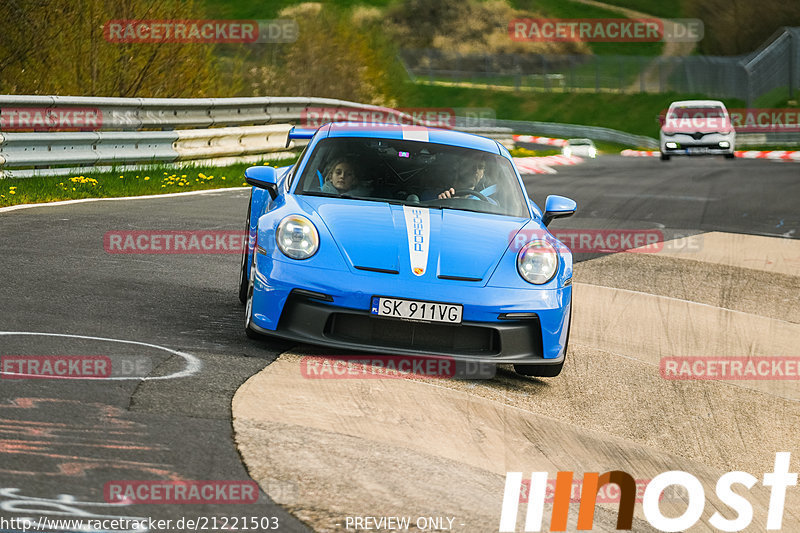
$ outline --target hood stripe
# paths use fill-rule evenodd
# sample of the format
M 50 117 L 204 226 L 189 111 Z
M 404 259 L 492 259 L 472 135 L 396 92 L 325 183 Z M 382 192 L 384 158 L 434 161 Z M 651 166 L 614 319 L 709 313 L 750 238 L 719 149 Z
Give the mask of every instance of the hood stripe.
M 415 127 L 402 127 L 403 140 L 419 141 L 424 142 L 429 142 L 429 138 L 428 129 L 421 127 Z
M 427 265 L 430 240 L 430 210 L 411 206 L 403 206 L 409 249 L 411 270 L 416 276 L 420 276 L 424 275 Z

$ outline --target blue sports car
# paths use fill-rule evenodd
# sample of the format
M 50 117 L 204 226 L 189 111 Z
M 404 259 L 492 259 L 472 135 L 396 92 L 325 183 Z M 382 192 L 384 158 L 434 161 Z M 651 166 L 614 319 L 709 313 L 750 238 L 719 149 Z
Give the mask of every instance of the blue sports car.
M 288 138 L 310 140 L 295 165 L 278 169 L 267 166 L 250 167 L 245 173 L 247 183 L 253 186 L 247 218 L 248 240 L 241 263 L 240 299 L 246 304 L 246 333 L 251 337 L 263 334 L 336 348 L 406 356 L 450 357 L 456 360 L 495 364 L 511 363 L 519 374 L 556 377 L 563 367 L 569 338 L 573 264 L 571 252 L 545 229 L 551 219 L 573 215 L 576 202 L 560 196 L 548 196 L 543 212 L 528 196 L 508 150 L 494 140 L 457 131 L 400 125 L 332 123 L 315 130 L 293 129 Z

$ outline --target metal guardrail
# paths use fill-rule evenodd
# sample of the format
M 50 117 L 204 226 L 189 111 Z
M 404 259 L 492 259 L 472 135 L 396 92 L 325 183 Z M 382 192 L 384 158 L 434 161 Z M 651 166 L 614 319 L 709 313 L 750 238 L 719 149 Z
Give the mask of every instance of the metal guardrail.
M 301 122 L 308 107 L 324 108 L 330 112 L 359 110 L 393 116 L 405 123 L 416 122 L 413 117 L 393 109 L 328 98 L 278 97 L 206 99 L 165 99 L 0 95 L 0 111 L 32 109 L 63 113 L 72 110 L 97 110 L 98 123 L 95 131 L 75 132 L 0 132 L 0 177 L 29 177 L 35 175 L 61 175 L 73 171 L 85 171 L 101 165 L 123 165 L 189 161 L 212 164 L 231 164 L 237 160 L 250 161 L 259 154 L 284 153 L 286 137 L 291 125 Z M 458 127 L 464 131 L 492 137 L 507 145 L 513 143 L 510 129 L 490 126 Z M 305 144 L 293 142 L 288 149 L 295 149 Z
M 497 126 L 512 129 L 515 133 L 526 134 L 536 134 L 555 137 L 566 138 L 582 137 L 636 147 L 653 148 L 657 149 L 659 145 L 658 139 L 632 134 L 608 128 L 593 126 L 545 122 L 508 120 L 496 119 Z
M 53 175 L 135 164 L 194 162 L 214 165 L 256 160 L 258 155 L 286 153 L 285 140 L 292 123 L 299 123 L 308 107 L 342 110 L 378 111 L 395 115 L 407 122 L 414 119 L 396 110 L 327 98 L 282 97 L 209 99 L 163 99 L 0 95 L 0 113 L 5 109 L 97 109 L 102 117 L 97 131 L 75 132 L 36 132 L 32 133 L 0 132 L 0 177 L 27 177 L 35 175 Z M 456 129 L 494 138 L 507 146 L 513 144 L 512 133 L 535 134 L 567 138 L 584 137 L 636 147 L 658 149 L 657 139 L 602 127 L 546 122 L 482 119 L 477 122 L 467 118 L 456 118 Z M 768 133 L 741 137 L 737 143 L 741 146 L 787 142 L 781 135 Z M 298 148 L 302 144 L 291 144 L 289 150 Z

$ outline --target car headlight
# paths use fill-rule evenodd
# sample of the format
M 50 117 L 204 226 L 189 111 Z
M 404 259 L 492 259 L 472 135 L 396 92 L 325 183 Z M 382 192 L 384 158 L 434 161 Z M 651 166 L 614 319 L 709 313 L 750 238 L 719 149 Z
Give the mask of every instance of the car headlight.
M 283 254 L 290 258 L 300 260 L 309 258 L 315 254 L 319 246 L 319 235 L 316 228 L 310 220 L 305 217 L 298 215 L 291 215 L 284 218 L 279 224 L 276 233 L 276 239 L 277 245 Z
M 727 141 L 720 141 L 719 144 L 720 148 L 728 148 L 730 147 L 730 143 Z
M 677 143 L 673 142 L 668 142 L 664 144 L 667 149 L 677 149 L 678 146 Z
M 528 243 L 522 247 L 517 257 L 517 269 L 522 278 L 531 283 L 539 285 L 546 283 L 554 277 L 558 269 L 558 255 L 555 248 L 549 243 L 541 240 L 536 240 Z

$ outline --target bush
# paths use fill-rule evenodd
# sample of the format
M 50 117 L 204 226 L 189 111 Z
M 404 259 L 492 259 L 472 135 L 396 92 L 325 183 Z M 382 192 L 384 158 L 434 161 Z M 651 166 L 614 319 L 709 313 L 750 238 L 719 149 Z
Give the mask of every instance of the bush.
M 157 97 L 221 96 L 232 87 L 230 82 L 223 83 L 214 54 L 214 46 L 210 44 L 147 43 L 112 43 L 105 40 L 103 30 L 105 24 L 112 19 L 133 19 L 146 14 L 146 19 L 199 19 L 204 17 L 193 0 L 126 0 L 119 2 L 75 2 L 71 0 L 15 0 L 0 4 L 0 93 Z
M 353 10 L 339 10 L 316 3 L 305 3 L 281 11 L 280 17 L 293 18 L 298 22 L 299 32 L 297 42 L 277 46 L 271 57 L 263 57 L 268 64 L 250 69 L 250 86 L 253 93 L 263 95 L 297 95 L 336 98 L 380 105 L 394 105 L 405 75 L 395 60 L 394 51 L 381 34 L 379 25 L 380 19 L 376 14 L 360 8 Z

